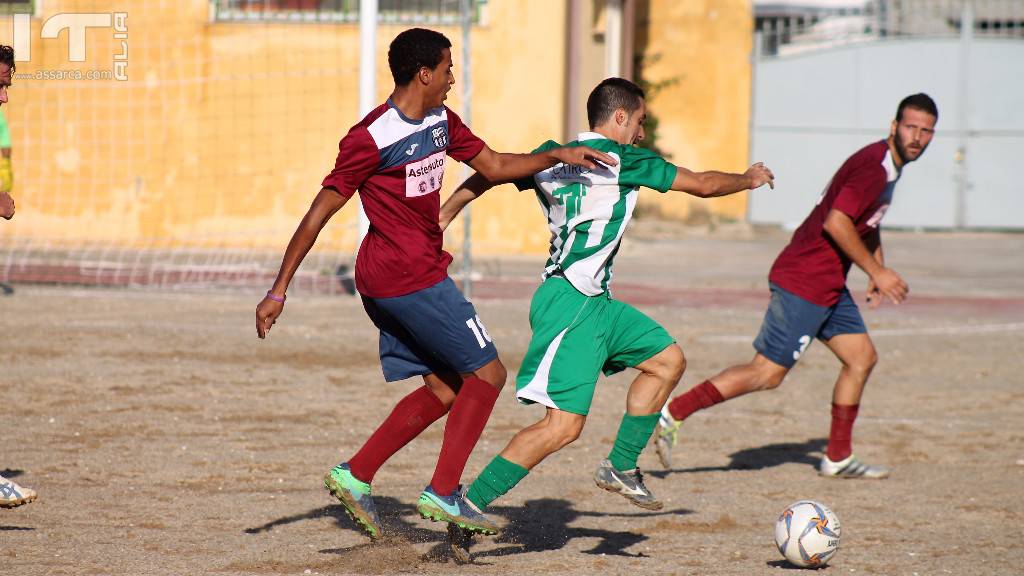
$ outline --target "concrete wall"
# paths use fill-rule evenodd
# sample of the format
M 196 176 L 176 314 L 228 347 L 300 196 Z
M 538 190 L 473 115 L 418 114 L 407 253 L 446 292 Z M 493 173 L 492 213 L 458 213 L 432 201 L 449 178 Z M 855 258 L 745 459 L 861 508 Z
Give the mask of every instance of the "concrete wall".
M 796 56 L 765 59 L 757 66 L 755 154 L 771 163 L 778 180 L 776 193 L 755 196 L 751 205 L 751 221 L 794 227 L 806 216 L 829 179 L 848 156 L 866 144 L 886 137 L 900 99 L 910 94 L 925 91 L 936 101 L 940 115 L 935 137 L 922 158 L 904 169 L 885 226 L 936 228 L 1024 228 L 1024 190 L 1013 173 L 1015 159 L 1024 156 L 1024 79 L 1024 42 L 1008 39 L 975 39 L 966 46 L 956 39 L 924 39 L 875 42 L 816 51 Z

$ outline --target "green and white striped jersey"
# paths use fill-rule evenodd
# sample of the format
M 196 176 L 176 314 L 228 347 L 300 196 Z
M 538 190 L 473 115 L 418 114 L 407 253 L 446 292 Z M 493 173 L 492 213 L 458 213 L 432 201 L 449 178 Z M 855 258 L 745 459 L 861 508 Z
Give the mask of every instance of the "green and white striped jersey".
M 644 186 L 663 192 L 669 191 L 676 174 L 675 166 L 648 150 L 629 145 L 620 144 L 597 133 L 585 132 L 567 146 L 585 145 L 615 157 L 619 165 L 589 170 L 575 166 L 559 164 L 516 183 L 520 190 L 533 189 L 547 219 L 551 234 L 549 256 L 542 278 L 546 279 L 559 270 L 573 286 L 583 294 L 594 296 L 607 292 L 612 275 L 612 264 L 636 204 L 639 186 Z M 533 152 L 545 151 L 560 146 L 550 139 Z

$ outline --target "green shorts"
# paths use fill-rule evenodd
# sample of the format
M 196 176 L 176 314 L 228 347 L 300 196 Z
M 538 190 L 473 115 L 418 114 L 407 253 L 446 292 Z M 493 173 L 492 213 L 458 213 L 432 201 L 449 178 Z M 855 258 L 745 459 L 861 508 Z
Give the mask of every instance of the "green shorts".
M 653 320 L 628 304 L 610 299 L 607 295 L 587 296 L 579 292 L 563 277 L 551 277 L 536 290 L 531 303 L 530 318 L 532 337 L 516 381 L 517 399 L 524 404 L 537 403 L 564 411 L 582 415 L 588 414 L 599 374 L 611 375 L 644 362 L 675 342 L 665 329 Z

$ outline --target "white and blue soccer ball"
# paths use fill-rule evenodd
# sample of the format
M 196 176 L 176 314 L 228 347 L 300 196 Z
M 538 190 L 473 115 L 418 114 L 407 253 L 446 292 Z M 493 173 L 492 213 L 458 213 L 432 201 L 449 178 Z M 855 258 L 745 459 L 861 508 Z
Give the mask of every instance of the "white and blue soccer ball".
M 838 550 L 841 533 L 840 521 L 829 508 L 818 502 L 803 499 L 787 507 L 778 518 L 775 525 L 775 542 L 782 555 L 791 563 L 799 567 L 814 568 L 823 566 L 831 560 Z

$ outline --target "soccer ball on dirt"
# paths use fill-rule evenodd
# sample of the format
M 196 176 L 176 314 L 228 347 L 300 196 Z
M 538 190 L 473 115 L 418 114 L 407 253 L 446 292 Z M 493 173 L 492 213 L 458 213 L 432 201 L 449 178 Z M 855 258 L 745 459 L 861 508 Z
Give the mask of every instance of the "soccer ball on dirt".
M 789 562 L 799 567 L 814 568 L 824 566 L 837 552 L 840 540 L 841 530 L 839 520 L 829 508 L 815 501 L 801 500 L 787 507 L 779 517 L 775 525 L 775 542 L 779 550 Z

